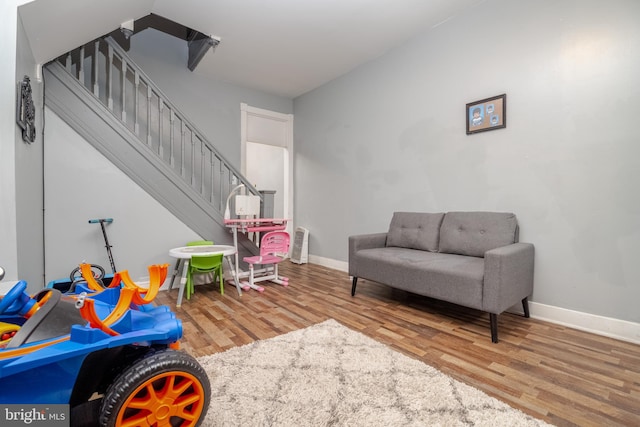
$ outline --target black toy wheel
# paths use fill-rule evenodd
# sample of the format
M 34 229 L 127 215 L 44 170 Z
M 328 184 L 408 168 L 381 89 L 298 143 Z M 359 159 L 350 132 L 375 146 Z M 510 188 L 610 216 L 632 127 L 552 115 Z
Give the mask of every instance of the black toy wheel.
M 180 351 L 166 349 L 148 353 L 123 371 L 108 389 L 103 400 L 100 413 L 100 425 L 112 427 L 131 426 L 196 426 L 200 425 L 207 411 L 210 400 L 210 383 L 205 371 L 193 357 Z
M 69 288 L 69 292 L 75 292 L 76 285 L 79 283 L 85 283 L 86 281 L 82 275 L 80 267 L 76 267 L 70 274 L 71 284 Z M 92 274 L 97 283 L 104 288 L 104 283 L 102 279 L 105 277 L 105 271 L 103 267 L 94 264 L 90 264 Z
M 101 281 L 105 276 L 105 272 L 104 268 L 99 265 L 91 264 L 90 265 L 93 276 L 97 281 Z M 71 282 L 84 281 L 81 271 L 80 267 L 76 267 L 70 274 L 70 278 Z

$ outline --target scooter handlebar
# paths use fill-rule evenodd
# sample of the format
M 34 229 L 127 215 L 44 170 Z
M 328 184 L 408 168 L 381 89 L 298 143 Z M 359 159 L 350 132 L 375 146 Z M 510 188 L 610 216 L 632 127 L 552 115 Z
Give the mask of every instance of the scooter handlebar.
M 102 218 L 100 219 L 91 219 L 87 222 L 90 223 L 111 223 L 113 222 L 113 218 Z

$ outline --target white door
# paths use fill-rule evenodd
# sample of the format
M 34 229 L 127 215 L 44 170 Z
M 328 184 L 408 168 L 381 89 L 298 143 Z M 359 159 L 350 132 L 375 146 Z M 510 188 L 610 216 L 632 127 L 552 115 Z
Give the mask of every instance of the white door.
M 259 190 L 272 190 L 276 192 L 274 198 L 274 217 L 293 219 L 293 154 L 293 115 L 274 112 L 249 106 L 243 103 L 241 107 L 241 138 L 242 142 L 241 155 L 241 172 Z M 290 220 L 287 229 L 291 234 L 293 227 Z

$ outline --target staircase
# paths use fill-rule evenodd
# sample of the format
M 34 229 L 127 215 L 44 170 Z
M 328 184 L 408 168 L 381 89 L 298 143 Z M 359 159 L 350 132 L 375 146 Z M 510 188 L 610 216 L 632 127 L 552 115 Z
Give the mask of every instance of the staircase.
M 44 70 L 46 80 L 45 93 L 46 104 L 100 152 L 184 223 L 200 235 L 218 241 L 228 240 L 229 234 L 224 225 L 223 217 L 228 196 L 238 184 L 244 184 L 247 193 L 259 196 L 263 204 L 263 197 L 214 147 L 111 38 L 106 38 L 93 41 L 70 52 L 47 64 Z M 254 253 L 255 245 L 249 244 L 249 251 Z M 251 242 L 243 239 L 243 247 Z M 221 227 L 211 227 L 215 222 Z

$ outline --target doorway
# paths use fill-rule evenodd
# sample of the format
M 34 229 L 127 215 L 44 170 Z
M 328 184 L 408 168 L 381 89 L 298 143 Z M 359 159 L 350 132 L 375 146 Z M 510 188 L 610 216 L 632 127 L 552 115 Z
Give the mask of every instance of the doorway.
M 275 191 L 274 198 L 274 217 L 293 220 L 293 115 L 280 113 L 254 107 L 241 103 L 241 172 L 258 190 Z M 287 227 L 289 234 L 293 231 L 292 221 L 289 221 Z

